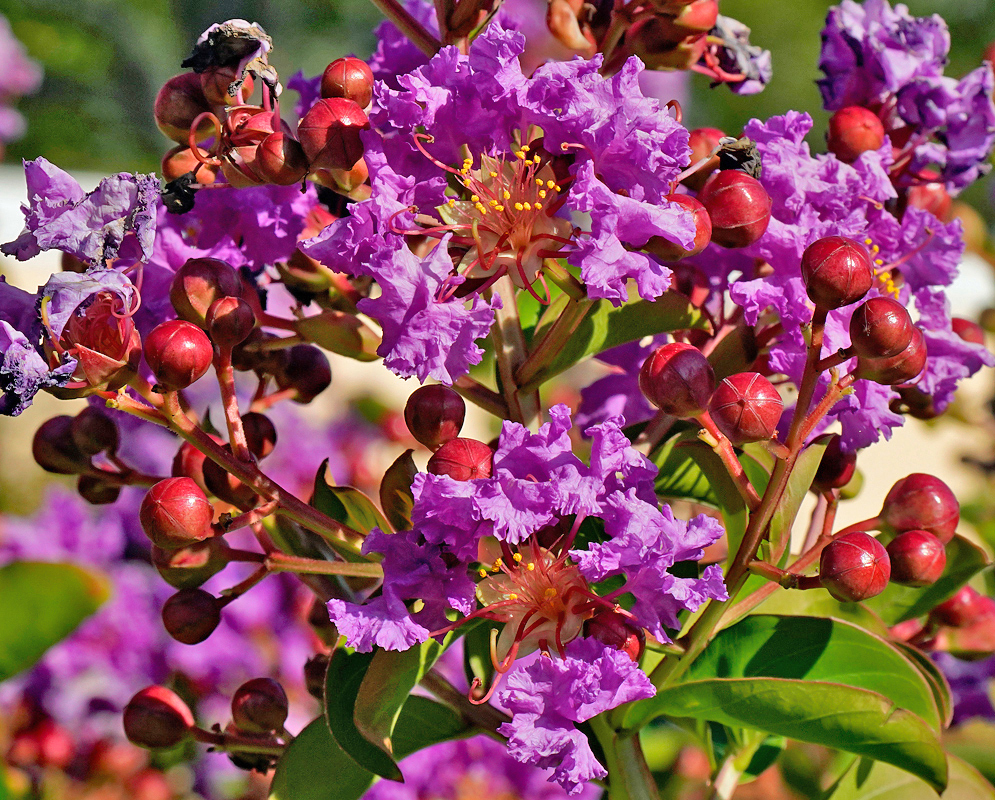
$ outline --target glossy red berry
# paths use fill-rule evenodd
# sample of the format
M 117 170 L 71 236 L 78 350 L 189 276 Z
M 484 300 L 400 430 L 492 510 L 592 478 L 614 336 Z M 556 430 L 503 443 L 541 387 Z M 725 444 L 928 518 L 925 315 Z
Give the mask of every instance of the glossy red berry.
M 192 479 L 185 477 L 176 477 L 162 480 L 155 484 L 144 497 L 140 510 L 140 519 L 144 532 L 154 544 L 165 549 L 177 549 L 208 538 L 213 535 L 212 523 L 214 510 L 201 489 Z
M 950 488 L 942 481 L 934 476 L 921 473 L 913 473 L 895 483 L 887 495 L 879 516 L 883 523 L 894 531 L 922 530 L 932 533 L 945 545 L 954 537 L 959 520 L 959 503 Z
M 218 259 L 208 258 L 197 258 L 186 261 L 177 271 L 170 286 L 170 300 L 179 317 L 202 328 L 206 328 L 206 314 L 212 303 L 221 297 L 232 296 L 237 297 L 241 294 L 242 284 L 237 271 L 227 263 Z
M 409 396 L 404 409 L 404 421 L 408 430 L 416 440 L 430 449 L 435 450 L 447 442 L 458 437 L 464 423 L 466 407 L 463 398 L 452 389 L 441 385 L 427 385 L 417 389 Z
M 892 540 L 886 548 L 890 558 L 892 570 L 891 581 L 906 586 L 921 587 L 931 585 L 937 581 L 943 573 L 946 563 L 946 557 L 944 545 L 938 538 L 929 532 L 918 530 L 912 530 L 901 533 Z
M 343 98 L 353 101 L 361 108 L 365 108 L 371 104 L 374 79 L 371 69 L 363 60 L 353 57 L 337 58 L 327 66 L 322 75 L 320 90 L 321 98 Z
M 878 296 L 869 299 L 860 305 L 853 313 L 849 326 L 852 348 L 857 355 L 870 358 L 884 358 L 897 355 L 907 348 L 912 340 L 915 327 L 906 307 L 891 297 Z
M 918 376 L 925 367 L 927 358 L 925 338 L 920 328 L 913 327 L 910 343 L 905 349 L 896 355 L 885 358 L 859 358 L 855 373 L 857 378 L 870 380 L 883 385 L 896 385 L 910 382 Z
M 842 161 L 852 164 L 864 151 L 877 150 L 884 144 L 885 132 L 881 120 L 870 110 L 860 106 L 849 106 L 839 110 L 830 118 L 827 133 L 827 148 Z
M 857 456 L 856 452 L 844 452 L 841 446 L 842 439 L 839 434 L 833 434 L 824 452 L 812 484 L 813 489 L 820 492 L 841 488 L 849 483 L 855 473 Z
M 198 588 L 189 588 L 180 590 L 166 601 L 162 610 L 163 625 L 172 638 L 183 644 L 194 645 L 206 640 L 217 627 L 221 619 L 221 609 L 217 599 L 213 595 Z
M 609 647 L 624 652 L 634 661 L 638 662 L 645 648 L 645 630 L 634 623 L 630 617 L 615 611 L 604 610 L 596 613 L 584 623 L 584 635 L 596 639 Z
M 156 379 L 157 383 L 167 390 L 178 390 L 186 388 L 204 375 L 210 367 L 213 359 L 213 346 L 204 331 L 192 323 L 181 320 L 170 320 L 155 327 L 146 338 L 144 345 L 145 358 Z
M 667 261 L 674 261 L 700 254 L 705 249 L 711 240 L 712 232 L 712 221 L 705 207 L 697 200 L 689 195 L 676 193 L 668 195 L 665 199 L 683 208 L 692 213 L 696 230 L 693 244 L 690 249 L 685 249 L 679 244 L 658 236 L 652 238 L 646 245 L 646 249 L 661 259 Z
M 457 481 L 487 478 L 491 476 L 493 460 L 493 451 L 488 445 L 475 439 L 463 438 L 455 438 L 442 445 L 429 460 L 427 467 L 429 473 L 437 475 L 447 475 Z
M 771 199 L 759 181 L 738 170 L 722 170 L 710 178 L 697 197 L 707 210 L 712 223 L 711 241 L 728 248 L 746 247 L 760 239 L 768 227 L 771 214 Z
M 124 731 L 129 741 L 139 746 L 152 749 L 172 747 L 184 740 L 189 734 L 195 723 L 189 707 L 173 692 L 165 687 L 153 685 L 138 692 L 125 707 L 123 714 Z
M 886 588 L 891 572 L 890 560 L 886 549 L 873 537 L 864 532 L 856 531 L 836 538 L 823 549 L 820 560 L 820 581 L 834 598 L 842 602 L 858 602 L 880 594 Z
M 275 680 L 268 678 L 257 678 L 246 682 L 239 687 L 233 696 L 231 705 L 233 721 L 241 730 L 251 733 L 265 733 L 282 730 L 288 715 L 288 699 L 281 685 Z
M 704 411 L 715 388 L 716 381 L 713 368 L 704 355 L 696 348 L 689 344 L 676 342 L 664 345 L 655 350 L 642 365 L 639 375 L 639 388 L 652 404 L 671 416 L 683 418 L 696 416 Z
M 298 125 L 298 137 L 312 169 L 351 169 L 362 156 L 364 151 L 360 133 L 369 127 L 368 118 L 360 106 L 352 100 L 341 98 L 320 99 L 305 115 Z
M 783 409 L 783 402 L 775 387 L 764 377 L 757 373 L 747 372 L 729 376 L 720 383 L 711 397 L 708 407 L 708 412 L 716 426 L 735 445 L 771 439 L 775 434 Z
M 215 300 L 209 308 L 206 317 L 206 329 L 212 341 L 220 347 L 229 348 L 241 343 L 250 335 L 256 324 L 256 319 L 252 308 L 249 303 L 239 297 L 227 296 Z
M 808 295 L 816 305 L 826 309 L 835 309 L 856 302 L 866 295 L 873 283 L 873 276 L 870 257 L 866 248 L 855 240 L 840 236 L 831 236 L 814 241 L 803 253 L 800 267 Z
M 930 619 L 937 624 L 953 627 L 964 627 L 974 622 L 986 609 L 987 605 L 985 597 L 969 586 L 965 585 L 947 600 L 935 607 L 930 613 Z

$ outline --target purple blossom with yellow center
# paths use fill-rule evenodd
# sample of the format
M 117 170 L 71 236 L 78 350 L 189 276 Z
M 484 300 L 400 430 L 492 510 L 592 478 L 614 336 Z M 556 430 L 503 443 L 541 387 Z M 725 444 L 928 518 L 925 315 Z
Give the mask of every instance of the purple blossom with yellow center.
M 334 223 L 303 246 L 307 253 L 335 271 L 374 277 L 388 301 L 368 300 L 360 307 L 379 321 L 387 334 L 379 352 L 397 374 L 451 383 L 482 357 L 474 340 L 486 335 L 499 301 L 487 291 L 502 279 L 546 302 L 545 273 L 547 259 L 564 259 L 577 268 L 590 296 L 620 304 L 628 298 L 627 281 L 634 280 L 641 297 L 653 300 L 669 288 L 671 269 L 639 249 L 656 235 L 689 247 L 695 233 L 691 215 L 665 198 L 688 159 L 687 131 L 637 87 L 642 64 L 632 58 L 610 79 L 599 75 L 600 59 L 543 65 L 527 78 L 518 63 L 525 42 L 521 35 L 492 24 L 475 42 L 469 56 L 447 47 L 424 65 L 396 79 L 397 90 L 378 82 L 370 118 L 372 130 L 363 134 L 373 193 L 371 198 L 353 206 L 350 217 Z M 412 320 L 434 321 L 440 319 L 441 342 L 401 330 Z

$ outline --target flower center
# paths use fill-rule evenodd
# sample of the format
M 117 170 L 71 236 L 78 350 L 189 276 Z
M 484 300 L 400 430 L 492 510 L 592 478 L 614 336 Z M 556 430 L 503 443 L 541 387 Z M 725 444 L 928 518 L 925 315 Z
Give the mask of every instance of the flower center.
M 893 277 L 891 265 L 887 265 L 884 260 L 880 257 L 880 249 L 869 236 L 863 241 L 868 248 L 872 259 L 872 272 L 875 279 L 878 283 L 881 291 L 897 300 L 899 297 L 899 287 L 895 282 Z

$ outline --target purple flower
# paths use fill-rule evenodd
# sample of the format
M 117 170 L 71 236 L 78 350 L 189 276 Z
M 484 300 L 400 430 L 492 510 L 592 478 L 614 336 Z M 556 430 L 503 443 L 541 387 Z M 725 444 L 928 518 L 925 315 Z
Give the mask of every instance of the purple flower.
M 409 73 L 427 63 L 428 57 L 405 35 L 390 20 L 384 20 L 375 30 L 377 45 L 374 53 L 368 62 L 375 79 L 383 81 L 392 89 L 398 88 L 397 80 L 399 76 Z M 438 34 L 437 16 L 433 4 L 422 0 L 405 0 L 402 4 L 423 27 L 434 35 Z
M 302 247 L 310 255 L 336 271 L 374 276 L 382 296 L 366 305 L 387 333 L 382 352 L 389 367 L 402 375 L 430 375 L 450 383 L 480 358 L 474 340 L 489 331 L 490 313 L 476 298 L 496 281 L 507 277 L 518 288 L 540 297 L 544 259 L 561 254 L 578 267 L 592 297 L 604 297 L 619 305 L 627 298 L 626 281 L 633 278 L 641 296 L 654 300 L 670 286 L 670 270 L 654 258 L 635 251 L 656 235 L 689 246 L 694 234 L 692 215 L 664 198 L 688 159 L 687 132 L 638 88 L 641 65 L 633 58 L 608 80 L 599 74 L 600 59 L 545 65 L 526 78 L 518 60 L 525 44 L 521 35 L 492 24 L 473 44 L 467 56 L 449 47 L 390 86 L 377 84 L 370 130 L 363 136 L 374 195 Z M 408 244 L 414 234 L 440 240 L 433 251 L 412 253 Z M 425 334 L 428 323 L 441 330 L 448 362 L 436 350 L 436 337 Z M 570 215 L 591 215 L 591 231 L 575 230 Z M 529 138 L 541 127 L 542 144 Z
M 496 700 L 513 714 L 513 720 L 499 727 L 499 732 L 508 737 L 508 752 L 519 761 L 553 771 L 549 779 L 559 784 L 571 795 L 579 794 L 586 782 L 608 775 L 594 756 L 587 739 L 574 725 L 625 703 L 654 696 L 655 690 L 648 678 L 628 656 L 591 639 L 577 639 L 568 646 L 565 659 L 540 657 L 530 665 L 513 671 L 507 676 L 507 687 L 499 692 Z
M 995 719 L 995 712 L 990 693 L 991 681 L 995 674 L 995 656 L 978 661 L 965 661 L 943 652 L 936 652 L 931 656 L 943 673 L 949 683 L 954 703 L 953 725 L 962 724 L 973 718 L 978 717 L 990 720 Z
M 45 250 L 58 249 L 90 264 L 101 265 L 114 261 L 129 263 L 150 258 L 155 234 L 155 206 L 159 196 L 159 181 L 154 175 L 136 175 L 122 173 L 103 179 L 93 191 L 86 194 L 72 176 L 42 158 L 24 163 L 28 194 L 28 205 L 21 207 L 25 218 L 25 229 L 16 240 L 0 246 L 0 251 L 24 261 Z
M 42 71 L 39 65 L 28 57 L 22 44 L 16 39 L 6 18 L 0 15 L 0 143 L 13 141 L 21 137 L 26 127 L 23 117 L 6 103 L 23 95 L 33 94 L 40 87 L 42 79 Z
M 721 44 L 712 45 L 710 49 L 721 71 L 715 75 L 716 80 L 724 83 L 736 94 L 749 95 L 761 92 L 770 81 L 773 74 L 771 52 L 750 43 L 750 28 L 737 20 L 720 15 L 716 18 L 716 25 L 709 33 L 709 37 L 714 37 L 721 40 Z M 740 80 L 728 79 L 727 75 Z
M 638 377 L 642 364 L 651 352 L 666 342 L 666 337 L 659 336 L 649 343 L 633 342 L 613 348 L 598 355 L 597 359 L 612 368 L 611 373 L 581 389 L 581 401 L 576 420 L 577 426 L 583 429 L 613 417 L 621 417 L 625 424 L 632 425 L 652 419 L 656 411 L 639 389 Z
M 294 112 L 298 119 L 302 118 L 313 105 L 321 98 L 320 91 L 322 75 L 317 75 L 309 79 L 302 71 L 297 71 L 287 82 L 287 89 L 297 92 L 299 98 L 294 107 Z

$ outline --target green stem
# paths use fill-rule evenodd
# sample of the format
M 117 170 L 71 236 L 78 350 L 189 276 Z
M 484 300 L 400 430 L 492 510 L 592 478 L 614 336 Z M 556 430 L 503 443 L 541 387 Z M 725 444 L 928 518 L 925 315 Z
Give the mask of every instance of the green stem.
M 511 281 L 502 279 L 495 286 L 503 306 L 497 310 L 495 323 L 491 331 L 504 396 L 508 407 L 509 418 L 528 427 L 535 427 L 539 420 L 539 399 L 535 389 L 527 390 L 521 389 L 516 377 L 518 370 L 526 360 L 528 353 L 519 317 L 515 289 Z
M 358 577 L 383 578 L 383 571 L 381 565 L 372 563 L 366 563 L 327 561 L 306 558 L 278 553 L 270 553 L 263 562 L 269 572 L 292 572 L 302 574 L 327 575 L 340 575 Z
M 508 417 L 508 410 L 507 405 L 503 397 L 469 376 L 464 374 L 453 383 L 453 389 L 463 397 L 489 413 L 503 420 Z
M 607 762 L 608 776 L 608 800 L 659 800 L 659 795 L 655 781 L 646 763 L 639 740 L 638 735 L 621 735 L 612 729 L 605 714 L 590 719 L 590 725 L 602 748 Z
M 535 391 L 549 377 L 546 373 L 549 366 L 595 304 L 595 300 L 585 299 L 570 302 L 545 335 L 514 375 L 523 392 Z

